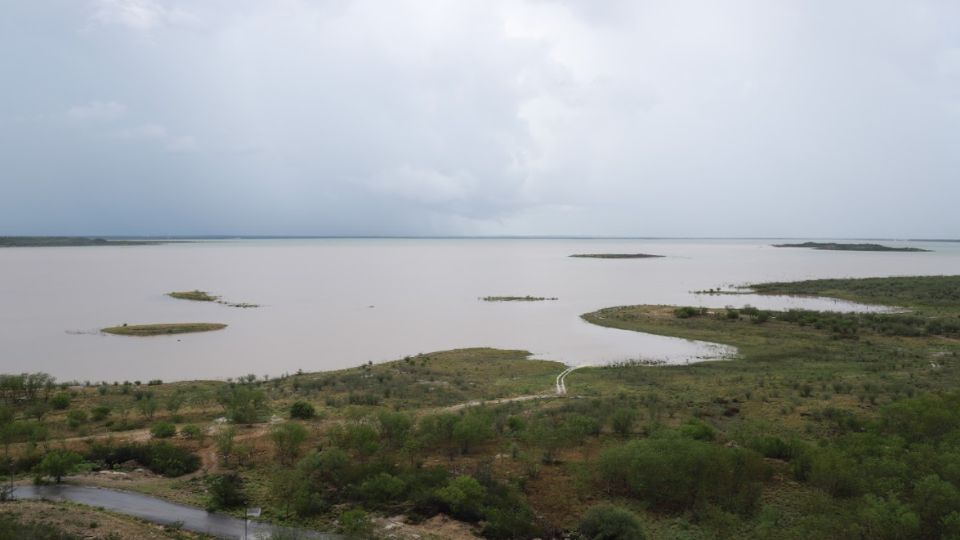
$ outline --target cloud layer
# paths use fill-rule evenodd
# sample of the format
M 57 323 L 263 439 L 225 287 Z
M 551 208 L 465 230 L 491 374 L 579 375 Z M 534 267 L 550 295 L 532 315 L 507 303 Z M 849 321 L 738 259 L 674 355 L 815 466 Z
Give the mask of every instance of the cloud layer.
M 58 0 L 9 6 L 0 24 L 0 68 L 13 75 L 0 90 L 0 234 L 552 234 L 661 236 L 956 236 L 960 129 L 960 6 L 944 2 L 707 2 L 468 1 L 464 2 L 253 0 Z

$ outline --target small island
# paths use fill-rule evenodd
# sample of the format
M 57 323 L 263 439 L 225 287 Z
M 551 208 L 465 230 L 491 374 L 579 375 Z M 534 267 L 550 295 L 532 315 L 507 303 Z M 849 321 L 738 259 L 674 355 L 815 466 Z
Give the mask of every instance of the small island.
M 663 258 L 664 256 L 660 255 L 640 253 L 629 254 L 607 253 L 600 253 L 598 254 L 576 254 L 570 255 L 570 257 L 577 258 L 588 258 L 611 259 L 633 259 L 656 258 Z
M 97 246 L 126 246 L 153 245 L 163 243 L 158 241 L 150 240 L 116 240 L 103 238 L 83 237 L 44 237 L 22 236 L 0 236 L 0 247 L 74 247 Z
M 774 244 L 773 247 L 784 248 L 806 248 L 818 250 L 851 251 L 890 252 L 928 252 L 932 250 L 913 247 L 893 247 L 870 243 L 844 243 L 822 242 L 805 242 L 801 243 L 796 243 Z
M 196 290 L 190 291 L 176 291 L 167 293 L 167 296 L 177 299 L 202 302 L 215 302 L 218 304 L 239 308 L 256 308 L 261 306 L 257 304 L 243 302 L 237 303 L 222 300 L 220 296 L 212 295 L 206 291 Z
M 487 302 L 496 302 L 519 301 L 524 302 L 547 301 L 554 301 L 559 299 L 556 297 L 541 297 L 526 295 L 528 296 L 487 296 L 480 299 Z
M 227 324 L 215 323 L 162 323 L 160 324 L 124 325 L 104 328 L 100 332 L 117 335 L 145 337 L 150 336 L 204 332 L 220 330 L 226 328 Z
M 178 291 L 167 293 L 167 295 L 173 298 L 193 301 L 210 302 L 219 300 L 219 296 L 214 296 L 204 291 L 196 290 L 191 291 Z

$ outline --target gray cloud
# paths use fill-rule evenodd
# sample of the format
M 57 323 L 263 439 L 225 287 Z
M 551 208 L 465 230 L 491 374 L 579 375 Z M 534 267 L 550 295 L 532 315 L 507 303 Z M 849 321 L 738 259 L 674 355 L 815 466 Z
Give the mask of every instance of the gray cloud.
M 84 3 L 64 0 L 43 3 L 19 2 L 0 21 L 0 69 L 18 75 L 0 89 L 0 188 L 0 233 L 502 234 L 956 236 L 960 221 L 951 204 L 960 197 L 956 144 L 960 134 L 960 6 L 942 2 L 760 2 L 412 1 L 97 0 Z

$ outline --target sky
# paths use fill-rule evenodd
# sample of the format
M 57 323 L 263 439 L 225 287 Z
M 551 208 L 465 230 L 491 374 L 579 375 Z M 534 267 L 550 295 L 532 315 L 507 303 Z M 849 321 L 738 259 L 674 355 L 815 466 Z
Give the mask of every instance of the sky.
M 954 1 L 818 0 L 660 0 L 516 0 L 8 0 L 0 12 L 0 235 L 488 235 L 856 237 L 881 238 L 960 238 L 960 3 Z

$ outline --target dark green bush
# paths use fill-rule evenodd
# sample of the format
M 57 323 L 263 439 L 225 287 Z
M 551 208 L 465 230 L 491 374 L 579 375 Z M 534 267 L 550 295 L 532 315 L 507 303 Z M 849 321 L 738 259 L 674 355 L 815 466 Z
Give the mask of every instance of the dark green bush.
M 50 404 L 54 409 L 61 410 L 68 408 L 71 402 L 71 398 L 70 394 L 65 392 L 61 392 L 56 394 L 50 398 Z
M 604 450 L 597 462 L 597 475 L 613 492 L 642 499 L 659 508 L 670 511 L 681 511 L 704 508 L 712 504 L 731 512 L 748 515 L 758 508 L 762 480 L 767 470 L 758 454 L 748 450 L 722 447 L 715 444 L 674 436 L 660 438 L 634 441 Z
M 584 515 L 580 523 L 579 530 L 586 540 L 642 540 L 646 538 L 639 518 L 627 509 L 607 504 L 592 506 Z
M 235 508 L 245 505 L 248 500 L 243 488 L 243 482 L 239 475 L 233 474 L 209 475 L 205 480 L 209 494 L 208 509 L 213 510 Z
M 290 408 L 290 419 L 312 419 L 316 414 L 315 408 L 309 403 L 305 401 L 295 401 Z
M 154 438 L 169 438 L 175 436 L 177 432 L 175 425 L 169 422 L 158 422 L 150 428 L 151 433 Z
M 86 460 L 97 462 L 109 467 L 132 461 L 139 463 L 153 472 L 165 476 L 174 477 L 193 472 L 200 468 L 200 458 L 188 450 L 176 446 L 168 442 L 157 442 L 145 444 L 130 443 L 115 446 L 111 445 L 94 444 L 86 454 Z

